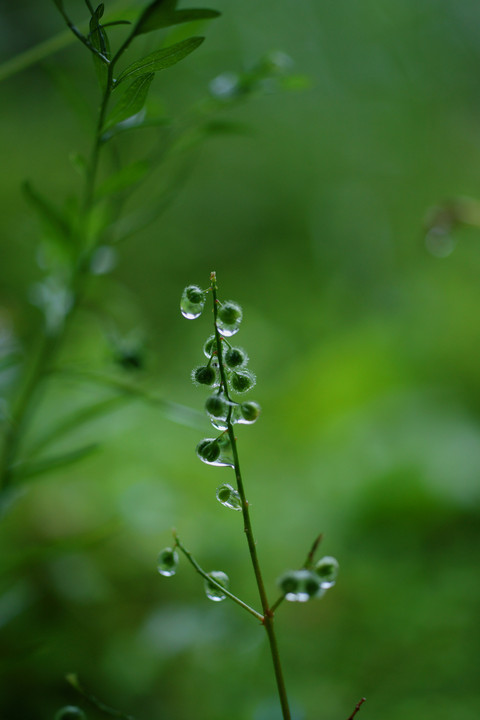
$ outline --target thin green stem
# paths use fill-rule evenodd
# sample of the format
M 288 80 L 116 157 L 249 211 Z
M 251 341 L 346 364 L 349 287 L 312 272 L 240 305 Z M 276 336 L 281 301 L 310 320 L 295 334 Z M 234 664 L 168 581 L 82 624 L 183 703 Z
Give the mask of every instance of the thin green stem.
M 184 555 L 185 555 L 196 571 L 198 573 L 208 582 L 215 586 L 220 590 L 228 597 L 246 610 L 263 623 L 264 621 L 264 616 L 228 590 L 205 571 L 201 567 L 193 556 L 185 547 L 181 542 L 176 533 L 174 531 L 175 546 L 179 548 Z
M 284 720 L 291 720 L 291 716 L 283 673 L 274 626 L 274 615 L 269 604 L 257 553 L 256 546 L 249 510 L 249 504 L 246 497 L 239 459 L 234 427 L 231 421 L 232 411 L 231 405 L 227 419 L 227 430 L 232 449 L 234 468 L 238 491 L 241 500 L 245 534 L 264 615 L 263 624 L 267 633 L 281 707 Z M 221 383 L 226 397 L 231 402 L 228 391 L 228 387 L 223 359 L 222 341 L 218 327 L 218 306 L 216 274 L 211 272 L 211 287 L 212 291 L 215 335 Z

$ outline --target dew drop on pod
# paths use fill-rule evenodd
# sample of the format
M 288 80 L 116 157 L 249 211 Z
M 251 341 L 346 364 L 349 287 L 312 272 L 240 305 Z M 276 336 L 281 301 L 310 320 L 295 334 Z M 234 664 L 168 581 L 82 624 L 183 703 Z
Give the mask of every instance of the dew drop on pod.
M 258 418 L 260 414 L 261 410 L 260 405 L 253 401 L 244 402 L 237 406 L 235 419 L 237 423 L 242 424 L 253 424 Z
M 237 347 L 231 347 L 227 349 L 224 355 L 224 359 L 225 363 L 229 368 L 233 369 L 245 366 L 248 361 L 248 356 L 246 352 L 241 348 Z
M 305 602 L 311 599 L 320 597 L 324 594 L 319 577 L 314 573 L 305 569 L 289 571 L 279 578 L 278 584 L 285 596 L 286 600 L 293 602 Z
M 55 715 L 54 720 L 86 720 L 86 716 L 84 712 L 80 708 L 76 706 L 65 706 L 58 711 Z
M 209 360 L 213 354 L 217 352 L 216 341 L 216 337 L 212 333 L 207 339 L 204 344 L 203 349 L 204 354 Z
M 338 573 L 339 567 L 338 561 L 333 557 L 329 556 L 325 556 L 316 563 L 314 569 L 320 580 L 322 589 L 329 589 L 335 584 Z
M 238 332 L 242 317 L 242 308 L 235 302 L 231 301 L 227 301 L 222 303 L 218 309 L 217 318 L 217 325 L 220 332 L 224 337 L 229 337 Z
M 229 379 L 232 390 L 238 393 L 243 393 L 248 391 L 254 387 L 256 380 L 254 375 L 248 370 L 241 370 L 232 372 Z
M 157 564 L 157 569 L 159 573 L 163 576 L 168 577 L 175 575 L 177 568 L 179 560 L 178 553 L 174 549 L 167 547 L 160 552 L 158 557 Z
M 217 372 L 215 368 L 211 365 L 204 366 L 200 366 L 196 368 L 192 371 L 192 379 L 195 384 L 198 385 L 215 386 L 217 379 Z
M 226 483 L 221 485 L 217 488 L 216 495 L 217 499 L 222 505 L 226 507 L 237 511 L 241 511 L 242 507 L 241 500 L 239 493 L 230 484 Z
M 228 427 L 228 421 L 227 419 L 229 415 L 231 404 L 222 394 L 211 395 L 206 401 L 205 407 L 213 427 L 219 430 L 225 431 Z
M 217 439 L 211 438 L 206 438 L 201 441 L 197 446 L 196 451 L 197 455 L 203 463 L 210 464 L 216 464 L 220 456 L 220 445 Z
M 217 602 L 225 600 L 227 596 L 222 591 L 218 586 L 206 579 L 205 584 L 205 591 L 208 598 L 213 601 Z M 213 571 L 207 574 L 224 588 L 228 590 L 229 586 L 229 578 L 223 571 Z
M 205 292 L 195 285 L 190 285 L 185 288 L 181 297 L 180 308 L 183 316 L 188 319 L 195 319 L 199 317 L 203 310 L 205 302 Z

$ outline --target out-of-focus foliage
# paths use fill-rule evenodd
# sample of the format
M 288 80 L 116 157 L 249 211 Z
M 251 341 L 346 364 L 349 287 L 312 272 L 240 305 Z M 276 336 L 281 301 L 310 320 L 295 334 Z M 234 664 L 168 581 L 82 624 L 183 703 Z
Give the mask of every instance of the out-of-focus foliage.
M 425 240 L 427 210 L 461 197 L 480 199 L 480 9 L 475 0 L 327 2 L 289 0 L 233 3 L 213 3 L 221 13 L 195 57 L 152 83 L 155 109 L 183 119 L 221 73 L 240 73 L 269 51 L 281 51 L 295 60 L 293 71 L 310 77 L 310 87 L 299 92 L 263 94 L 218 116 L 216 129 L 243 128 L 243 133 L 215 135 L 200 146 L 178 197 L 155 223 L 126 240 L 118 250 L 118 265 L 108 277 L 99 279 L 97 295 L 75 322 L 62 354 L 62 363 L 75 370 L 52 381 L 30 430 L 30 441 L 67 414 L 112 397 L 112 388 L 78 379 L 78 371 L 108 374 L 123 383 L 134 373 L 144 388 L 167 401 L 201 409 L 202 401 L 188 379 L 191 367 L 201 359 L 202 326 L 186 327 L 178 308 L 181 289 L 190 282 L 205 286 L 215 268 L 223 294 L 240 300 L 246 317 L 242 336 L 257 374 L 256 396 L 264 411 L 254 429 L 238 431 L 244 473 L 261 557 L 272 593 L 279 573 L 300 563 L 316 534 L 325 533 L 321 551 L 339 558 L 341 570 L 336 587 L 319 603 L 279 608 L 278 625 L 287 681 L 297 718 L 344 720 L 363 694 L 369 699 L 360 713 L 370 720 L 449 720 L 478 714 L 480 429 L 480 339 L 476 313 L 480 303 L 480 233 L 472 223 L 450 223 L 447 234 Z M 156 558 L 175 526 L 207 570 L 223 569 L 248 601 L 256 602 L 239 515 L 224 509 L 215 499 L 216 486 L 231 479 L 229 469 L 203 467 L 193 452 L 208 419 L 134 399 L 58 440 L 58 452 L 99 442 L 102 446 L 81 461 L 30 481 L 0 525 L 1 718 L 49 720 L 62 705 L 83 703 L 63 678 L 70 671 L 105 702 L 141 719 L 271 720 L 279 715 L 262 631 L 234 605 L 207 603 L 200 580 L 183 561 L 171 581 L 156 574 Z M 86 152 L 97 95 L 94 74 L 85 48 L 73 45 L 0 85 L 1 175 L 0 343 L 28 354 L 39 316 L 30 291 L 41 275 L 37 262 L 38 225 L 19 188 L 27 178 L 47 197 L 61 198 L 78 187 L 69 157 Z M 52 2 L 4 3 L 0 16 L 6 59 L 64 29 Z M 143 191 L 142 200 L 152 211 L 166 165 Z M 146 153 L 157 148 L 157 127 L 144 130 L 135 147 Z M 7 362 L 0 377 L 6 384 L 12 371 Z

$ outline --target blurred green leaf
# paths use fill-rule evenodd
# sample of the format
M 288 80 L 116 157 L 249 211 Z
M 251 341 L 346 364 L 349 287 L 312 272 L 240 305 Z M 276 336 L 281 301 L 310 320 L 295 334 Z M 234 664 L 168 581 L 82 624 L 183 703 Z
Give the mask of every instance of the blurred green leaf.
M 112 111 L 108 117 L 105 124 L 105 129 L 113 127 L 113 126 L 126 120 L 139 112 L 143 107 L 145 103 L 151 83 L 154 77 L 154 72 L 141 75 L 130 85 L 116 106 Z
M 157 51 L 135 62 L 126 68 L 121 74 L 117 80 L 117 85 L 126 80 L 141 76 L 149 73 L 153 73 L 171 66 L 177 63 L 187 56 L 202 44 L 204 37 L 193 37 Z
M 109 40 L 104 28 L 99 22 L 104 12 L 104 5 L 102 2 L 94 12 L 91 17 L 89 26 L 90 28 L 89 39 L 93 47 L 107 59 L 111 57 Z M 101 88 L 105 88 L 108 81 L 108 71 L 106 63 L 96 54 L 92 52 L 95 67 Z
M 26 462 L 19 465 L 15 470 L 15 475 L 18 479 L 23 480 L 70 465 L 86 457 L 99 449 L 100 443 L 92 443 L 75 450 L 66 453 L 41 460 L 35 463 Z
M 135 35 L 137 35 L 168 27 L 193 21 L 212 19 L 219 17 L 221 13 L 214 10 L 203 8 L 198 8 L 178 10 L 167 9 L 163 3 L 154 10 L 148 14 L 146 13 L 140 19 L 135 29 Z
M 139 161 L 126 167 L 111 175 L 99 188 L 97 192 L 97 199 L 111 195 L 122 191 L 130 187 L 140 181 L 149 170 L 149 164 L 145 161 Z
M 25 197 L 39 217 L 44 227 L 44 229 L 49 239 L 57 241 L 56 242 L 64 247 L 70 236 L 70 226 L 68 222 L 61 212 L 48 200 L 39 193 L 28 180 L 23 183 L 23 190 Z

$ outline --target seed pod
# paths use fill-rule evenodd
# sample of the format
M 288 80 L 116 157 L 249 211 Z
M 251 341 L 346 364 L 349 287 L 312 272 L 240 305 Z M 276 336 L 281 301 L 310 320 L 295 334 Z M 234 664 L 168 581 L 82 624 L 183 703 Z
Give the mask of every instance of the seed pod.
M 293 602 L 305 602 L 313 598 L 322 596 L 326 592 L 322 589 L 320 580 L 314 572 L 304 569 L 289 571 L 279 578 L 278 584 L 285 596 L 286 600 Z
M 228 414 L 229 404 L 228 402 L 222 394 L 216 394 L 211 396 L 206 400 L 205 407 L 207 413 L 215 418 L 226 418 L 227 414 Z
M 205 302 L 205 294 L 198 286 L 192 285 L 185 288 L 181 297 L 180 308 L 183 316 L 188 319 L 196 319 L 202 312 Z
M 231 387 L 235 392 L 240 393 L 246 392 L 252 388 L 255 384 L 256 380 L 254 375 L 248 370 L 241 370 L 232 372 L 230 378 L 229 377 Z
M 167 547 L 162 550 L 159 554 L 157 562 L 157 569 L 160 574 L 166 577 L 173 576 L 176 572 L 179 560 L 178 553 L 174 549 Z
M 253 424 L 258 418 L 261 411 L 260 405 L 253 401 L 246 401 L 248 402 L 241 403 L 238 408 L 237 422 L 241 424 Z
M 314 570 L 320 580 L 322 589 L 330 589 L 335 584 L 338 573 L 339 567 L 338 561 L 333 557 L 329 556 L 325 556 L 318 561 L 315 565 Z
M 216 602 L 223 601 L 227 596 L 222 592 L 220 588 L 216 585 L 206 580 L 205 583 L 205 591 L 208 598 Z M 226 589 L 228 589 L 229 585 L 229 578 L 224 572 L 220 571 L 213 571 L 208 574 L 218 583 Z
M 229 337 L 235 334 L 239 329 L 240 323 L 242 319 L 242 309 L 238 304 L 232 301 L 223 302 L 218 309 L 217 318 L 217 323 L 220 333 L 225 337 Z
M 226 507 L 240 512 L 242 508 L 240 495 L 230 484 L 226 483 L 217 488 L 216 495 L 217 499 L 220 503 Z
M 236 347 L 232 347 L 227 349 L 226 353 L 224 355 L 224 359 L 225 363 L 229 368 L 233 369 L 241 367 L 245 365 L 248 361 L 248 357 L 246 352 L 242 348 Z
M 217 439 L 208 438 L 203 440 L 197 445 L 196 452 L 198 456 L 204 463 L 209 464 L 215 464 L 218 459 L 219 459 L 221 450 Z
M 204 385 L 213 386 L 215 382 L 217 374 L 215 368 L 210 365 L 205 366 L 200 366 L 194 369 L 192 373 L 192 380 L 197 384 Z
M 212 357 L 213 353 L 217 351 L 216 344 L 216 339 L 215 335 L 211 335 L 205 342 L 203 347 L 203 351 L 206 357 L 209 359 Z

